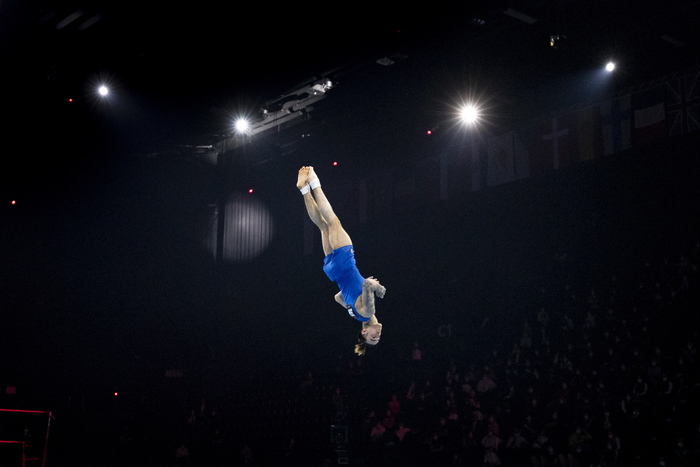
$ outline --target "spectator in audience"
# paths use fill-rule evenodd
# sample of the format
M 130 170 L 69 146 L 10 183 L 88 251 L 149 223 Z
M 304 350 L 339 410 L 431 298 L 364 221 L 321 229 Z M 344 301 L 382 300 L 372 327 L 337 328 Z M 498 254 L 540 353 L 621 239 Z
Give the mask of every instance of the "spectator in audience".
M 621 442 L 619 437 L 615 435 L 615 433 L 611 431 L 608 431 L 602 451 L 601 458 L 601 463 L 605 465 L 612 465 L 619 461 Z
M 387 407 L 389 411 L 390 412 L 395 416 L 397 416 L 401 410 L 401 403 L 398 398 L 397 394 L 392 394 L 391 399 L 388 403 Z
M 400 442 L 403 442 L 407 434 L 411 432 L 411 430 L 409 427 L 405 426 L 403 422 L 399 422 L 398 427 L 397 427 L 395 432 L 396 436 Z
M 303 467 L 303 459 L 301 453 L 300 448 L 295 437 L 290 437 L 287 445 L 285 448 L 285 466 L 290 467 Z
M 387 409 L 381 423 L 388 431 L 390 431 L 394 428 L 396 420 L 396 418 L 394 414 L 391 410 L 392 409 Z
M 508 439 L 506 443 L 506 451 L 508 458 L 512 463 L 515 466 L 523 465 L 525 462 L 529 462 L 530 456 L 529 447 L 530 449 L 530 441 L 522 434 L 522 430 L 519 428 L 515 428 L 512 435 Z
M 187 447 L 184 443 L 181 443 L 176 450 L 176 465 L 181 466 L 190 465 L 189 451 Z
M 486 467 L 498 466 L 502 465 L 501 461 L 496 452 L 491 449 L 487 449 L 484 455 L 483 466 Z
M 485 449 L 490 450 L 497 452 L 502 440 L 496 435 L 492 431 L 488 431 L 482 439 L 481 444 Z
M 496 419 L 495 415 L 491 414 L 488 416 L 487 425 L 487 430 L 497 437 L 500 435 L 500 428 L 499 424 Z
M 245 443 L 240 451 L 239 456 L 242 461 L 242 465 L 246 466 L 250 466 L 254 465 L 253 451 L 248 443 Z
M 693 465 L 691 454 L 688 448 L 685 443 L 685 440 L 681 438 L 678 440 L 676 448 L 673 455 L 673 467 L 689 467 Z
M 484 394 L 495 389 L 497 385 L 488 373 L 489 372 L 484 372 L 476 387 L 476 390 L 483 395 Z
M 411 360 L 414 362 L 418 362 L 422 361 L 423 352 L 418 342 L 416 340 L 413 345 L 411 355 Z
M 429 443 L 430 455 L 430 461 L 434 463 L 434 465 L 444 465 L 445 460 L 448 458 L 446 454 L 445 441 L 441 435 L 437 432 L 434 432 L 431 439 Z
M 589 432 L 578 425 L 573 433 L 569 436 L 568 445 L 570 451 L 576 453 L 579 457 L 585 453 L 590 452 L 592 445 L 593 438 Z
M 384 436 L 386 432 L 386 426 L 382 422 L 378 420 L 372 428 L 370 432 L 370 437 L 372 441 L 377 442 L 381 440 Z

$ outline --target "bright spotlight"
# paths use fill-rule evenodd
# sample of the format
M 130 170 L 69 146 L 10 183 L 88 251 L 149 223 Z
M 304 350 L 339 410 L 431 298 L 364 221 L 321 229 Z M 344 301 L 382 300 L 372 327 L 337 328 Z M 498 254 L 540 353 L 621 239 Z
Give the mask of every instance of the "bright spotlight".
M 107 86 L 103 85 L 99 87 L 98 92 L 101 96 L 106 96 L 109 94 L 109 90 Z
M 469 104 L 464 106 L 461 111 L 461 119 L 464 123 L 469 124 L 475 124 L 479 117 L 479 113 L 477 108 L 473 105 Z
M 612 62 L 608 62 L 605 67 L 606 71 L 611 72 L 615 69 L 615 64 Z
M 246 119 L 242 118 L 239 118 L 235 123 L 235 127 L 237 132 L 240 133 L 244 133 L 248 131 L 249 129 L 249 123 Z

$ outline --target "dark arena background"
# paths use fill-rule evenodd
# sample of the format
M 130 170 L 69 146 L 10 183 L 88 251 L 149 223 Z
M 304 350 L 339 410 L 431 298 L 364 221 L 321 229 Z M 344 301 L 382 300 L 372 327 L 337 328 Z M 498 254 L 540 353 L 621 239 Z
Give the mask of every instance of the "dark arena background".
M 433 2 L 429 4 L 171 4 L 160 7 L 136 2 L 0 1 L 0 85 L 3 92 L 0 158 L 0 466 L 473 466 L 552 467 L 700 466 L 700 295 L 700 66 L 698 1 L 595 1 Z M 295 185 L 299 167 L 313 165 L 329 200 L 352 238 L 360 273 L 377 277 L 388 290 L 376 309 L 384 328 L 381 343 L 359 358 L 353 351 L 360 325 L 332 300 L 338 288 L 323 274 L 321 241 Z

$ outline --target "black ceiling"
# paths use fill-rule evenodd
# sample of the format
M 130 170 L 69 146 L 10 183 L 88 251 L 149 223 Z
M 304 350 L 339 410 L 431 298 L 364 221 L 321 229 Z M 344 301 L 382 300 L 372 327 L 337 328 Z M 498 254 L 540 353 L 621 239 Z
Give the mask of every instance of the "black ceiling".
M 0 83 L 5 94 L 3 122 L 6 154 L 17 155 L 16 162 L 27 161 L 26 147 L 62 152 L 78 146 L 106 144 L 114 148 L 118 138 L 136 142 L 188 141 L 222 130 L 231 114 L 242 108 L 251 111 L 307 79 L 329 73 L 337 75 L 389 55 L 402 54 L 407 58 L 406 74 L 428 79 L 430 88 L 454 90 L 477 82 L 481 95 L 515 105 L 513 112 L 523 112 L 517 103 L 539 104 L 528 86 L 540 85 L 540 94 L 556 98 L 569 92 L 555 87 L 556 79 L 601 66 L 608 57 L 620 61 L 616 86 L 628 86 L 697 64 L 700 46 L 696 27 L 700 14 L 697 1 L 557 1 L 537 0 L 407 3 L 394 7 L 363 2 L 348 4 L 259 3 L 243 6 L 207 1 L 157 6 L 133 1 L 39 1 L 3 0 L 0 4 Z M 113 100 L 107 113 L 93 93 L 96 82 L 108 81 L 121 98 Z M 516 11 L 537 20 L 530 24 L 504 12 Z M 152 150 L 146 142 L 124 148 L 135 152 Z M 555 49 L 548 44 L 552 34 L 561 37 Z M 371 89 L 372 82 L 362 82 L 359 89 Z

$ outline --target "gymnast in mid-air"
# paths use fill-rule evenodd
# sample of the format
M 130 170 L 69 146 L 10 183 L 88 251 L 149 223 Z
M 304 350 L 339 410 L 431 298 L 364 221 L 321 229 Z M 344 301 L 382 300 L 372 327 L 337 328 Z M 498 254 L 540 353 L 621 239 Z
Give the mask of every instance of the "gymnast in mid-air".
M 375 296 L 383 299 L 386 289 L 373 277 L 362 277 L 357 268 L 351 239 L 343 227 L 322 190 L 319 179 L 312 167 L 306 166 L 299 169 L 297 185 L 303 196 L 308 215 L 321 232 L 323 250 L 325 255 L 323 269 L 330 280 L 336 282 L 340 290 L 335 296 L 335 301 L 345 308 L 352 317 L 361 322 L 362 326 L 355 349 L 356 354 L 365 355 L 366 345 L 376 345 L 381 337 L 382 327 L 375 315 Z

